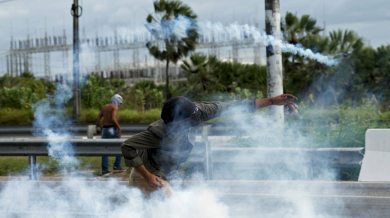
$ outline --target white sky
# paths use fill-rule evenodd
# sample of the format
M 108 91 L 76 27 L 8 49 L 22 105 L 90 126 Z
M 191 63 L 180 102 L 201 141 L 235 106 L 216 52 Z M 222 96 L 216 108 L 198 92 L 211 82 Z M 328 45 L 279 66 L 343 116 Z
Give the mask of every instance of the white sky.
M 390 43 L 390 0 L 280 0 L 282 17 L 287 11 L 296 12 L 300 15 L 308 14 L 317 19 L 318 23 L 322 25 L 326 19 L 327 31 L 340 28 L 355 30 L 361 36 L 370 41 L 372 46 L 376 47 L 380 45 Z M 28 28 L 31 36 L 43 35 L 45 28 L 45 16 L 48 34 L 55 32 L 57 35 L 61 34 L 64 26 L 70 35 L 72 24 L 72 18 L 69 12 L 72 0 L 16 0 L 0 4 L 0 29 L 1 35 L 0 50 L 8 49 L 11 32 L 11 21 L 13 28 L 13 34 L 16 39 L 26 36 Z M 81 27 L 86 27 L 86 32 L 95 31 L 97 27 L 101 29 L 113 28 L 117 26 L 142 26 L 147 14 L 146 10 L 153 11 L 152 0 L 80 0 L 79 2 L 83 5 L 84 13 L 81 19 Z M 264 0 L 191 0 L 184 0 L 195 12 L 201 20 L 219 21 L 226 24 L 233 22 L 233 18 L 240 23 L 253 23 L 255 19 L 264 28 Z M 29 21 L 29 28 L 26 27 Z
M 288 12 L 297 12 L 299 16 L 303 14 L 308 14 L 317 19 L 318 24 L 322 25 L 326 20 L 326 30 L 330 31 L 338 28 L 354 30 L 374 47 L 390 44 L 390 0 L 280 0 L 282 17 Z M 25 39 L 28 33 L 34 38 L 43 36 L 46 28 L 48 35 L 61 35 L 64 28 L 66 29 L 69 44 L 71 42 L 72 20 L 70 9 L 73 0 L 15 0 L 10 2 L 0 3 L 0 54 L 9 49 L 12 23 L 12 33 L 15 39 Z M 153 12 L 153 0 L 78 0 L 83 7 L 83 14 L 80 21 L 80 30 L 84 27 L 87 34 L 94 34 L 114 35 L 109 33 L 115 28 L 124 27 L 132 29 L 136 26 L 142 29 L 148 11 Z M 264 0 L 182 0 L 191 7 L 198 16 L 199 21 L 206 20 L 217 21 L 227 24 L 236 21 L 240 23 L 251 23 L 258 22 L 261 28 L 264 29 Z

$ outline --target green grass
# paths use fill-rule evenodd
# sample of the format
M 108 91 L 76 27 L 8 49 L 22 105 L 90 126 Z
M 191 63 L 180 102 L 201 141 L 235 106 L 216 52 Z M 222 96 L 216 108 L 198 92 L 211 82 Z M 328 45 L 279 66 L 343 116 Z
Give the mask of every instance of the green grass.
M 150 123 L 159 120 L 161 115 L 161 109 L 153 109 L 143 112 L 135 111 L 137 110 L 119 109 L 117 116 L 118 122 L 123 123 Z M 8 108 L 10 109 L 1 109 L 0 112 L 1 116 L 0 117 L 0 125 L 25 124 L 30 124 L 33 122 L 34 118 L 33 112 L 30 110 L 26 110 L 14 109 Z M 96 109 L 82 109 L 79 119 L 79 123 L 88 123 L 92 122 L 92 123 L 96 122 L 97 117 L 100 111 Z M 70 117 L 71 117 L 72 108 L 66 108 Z
M 81 112 L 79 118 L 79 123 L 94 122 L 96 122 L 97 117 L 99 113 L 99 110 L 95 109 L 81 109 Z
M 117 114 L 117 118 L 118 122 L 123 123 L 150 123 L 159 120 L 161 116 L 161 109 L 153 109 L 143 112 L 145 113 L 141 112 L 135 110 L 121 109 L 120 108 Z M 81 123 L 92 122 L 96 122 L 97 117 L 99 113 L 99 110 L 95 109 L 85 109 L 81 110 L 81 115 L 79 118 L 79 122 Z
M 1 109 L 0 112 L 1 116 L 0 117 L 0 123 L 1 125 L 22 124 L 31 124 L 34 118 L 33 113 L 31 110 L 25 110 L 6 108 L 8 109 Z
M 0 157 L 0 176 L 4 176 L 17 174 L 21 174 L 28 169 L 28 157 Z
M 0 157 L 0 176 L 12 176 L 21 175 L 28 176 L 28 157 Z M 55 176 L 61 170 L 57 161 L 50 157 L 37 157 L 37 164 L 39 172 L 41 172 L 43 176 Z M 89 170 L 93 171 L 91 176 L 99 176 L 101 173 L 101 157 L 76 157 L 79 161 L 80 164 L 76 167 L 77 171 Z M 115 157 L 109 157 L 109 170 L 112 171 L 112 168 L 115 161 Z M 126 173 L 120 175 L 120 177 L 128 177 L 130 172 L 129 168 Z M 121 165 L 123 168 L 127 168 L 125 165 L 123 158 L 122 157 Z
M 336 123 L 338 122 L 340 118 L 340 114 L 338 110 L 336 109 L 322 109 L 312 110 L 314 109 L 308 110 L 303 110 L 305 109 L 301 110 L 300 111 L 300 116 L 304 122 L 315 122 L 332 123 Z

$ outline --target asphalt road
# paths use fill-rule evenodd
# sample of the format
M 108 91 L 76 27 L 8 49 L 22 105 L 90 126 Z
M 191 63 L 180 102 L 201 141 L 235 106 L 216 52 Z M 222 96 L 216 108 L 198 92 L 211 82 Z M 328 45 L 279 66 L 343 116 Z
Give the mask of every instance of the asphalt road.
M 308 218 L 306 211 L 311 211 L 312 217 L 326 218 L 330 217 L 345 218 L 368 218 L 379 217 L 383 218 L 390 217 L 390 183 L 360 182 L 327 182 L 305 181 L 210 181 L 205 184 L 218 195 L 219 200 L 229 206 L 229 212 L 231 217 L 261 217 L 270 218 L 293 217 Z M 49 186 L 53 187 L 53 191 L 61 192 L 64 196 L 77 196 L 72 191 L 67 189 L 68 185 L 59 186 L 60 182 L 56 181 L 41 181 L 33 182 L 28 181 L 20 182 L 0 181 L 0 197 L 2 189 L 6 183 L 17 183 L 21 186 L 32 183 L 37 187 L 29 192 L 29 196 L 43 197 L 45 194 L 40 192 L 40 185 Z M 50 211 L 50 208 L 44 208 L 40 211 L 23 211 L 3 210 L 0 205 L 0 213 L 6 213 L 11 216 L 20 217 L 28 216 L 33 213 L 37 216 L 45 214 L 52 214 L 57 212 Z M 104 214 L 94 214 L 93 212 L 80 210 L 61 212 L 60 216 L 87 217 L 104 216 Z M 180 188 L 187 188 L 199 184 L 199 182 L 191 181 L 180 183 L 176 181 L 171 182 L 174 189 Z M 99 185 L 104 187 L 105 181 L 88 181 L 92 185 Z M 122 181 L 121 184 L 128 185 L 128 181 Z

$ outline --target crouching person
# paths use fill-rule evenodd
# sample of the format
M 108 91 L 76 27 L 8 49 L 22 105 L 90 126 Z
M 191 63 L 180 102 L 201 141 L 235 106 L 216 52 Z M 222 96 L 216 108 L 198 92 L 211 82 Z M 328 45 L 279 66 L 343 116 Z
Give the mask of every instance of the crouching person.
M 161 119 L 151 124 L 146 131 L 139 133 L 128 139 L 120 146 L 127 166 L 133 167 L 129 179 L 130 186 L 141 188 L 147 194 L 160 189 L 168 196 L 173 194 L 172 190 L 169 184 L 169 175 L 175 172 L 181 163 L 185 162 L 190 154 L 195 143 L 195 131 L 199 124 L 216 117 L 223 115 L 228 115 L 248 113 L 253 113 L 260 108 L 272 105 L 287 105 L 298 99 L 296 97 L 288 94 L 284 94 L 273 98 L 257 99 L 250 99 L 237 101 L 223 102 L 192 102 L 188 99 L 184 97 L 175 97 L 170 99 L 165 102 L 161 113 Z

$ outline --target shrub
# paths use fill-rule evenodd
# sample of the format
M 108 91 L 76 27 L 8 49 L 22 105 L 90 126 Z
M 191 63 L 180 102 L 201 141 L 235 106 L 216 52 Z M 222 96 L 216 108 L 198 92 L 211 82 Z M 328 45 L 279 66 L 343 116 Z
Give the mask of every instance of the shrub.
M 160 109 L 154 109 L 146 111 L 143 113 L 135 110 L 123 109 L 120 108 L 117 114 L 117 119 L 119 123 L 150 123 L 156 121 L 160 119 L 161 111 Z M 96 109 L 82 109 L 81 114 L 79 118 L 79 122 L 81 123 L 96 122 L 97 117 L 100 111 Z
M 145 111 L 144 113 L 133 110 L 119 110 L 117 116 L 118 122 L 125 123 L 150 123 L 159 120 L 161 116 L 161 110 L 157 109 L 151 109 L 153 110 Z
M 78 121 L 81 123 L 96 122 L 97 118 L 98 115 L 100 111 L 96 109 L 88 108 L 90 109 L 81 109 L 80 114 Z
M 142 118 L 142 113 L 139 112 L 134 110 L 120 110 L 119 112 L 118 110 L 117 118 L 118 122 L 125 123 L 137 123 L 141 122 Z
M 161 119 L 161 109 L 152 109 L 150 110 L 145 112 L 144 115 L 144 121 L 143 119 L 142 123 L 147 123 L 156 121 Z
M 1 109 L 0 112 L 1 116 L 0 117 L 0 125 L 4 125 L 19 124 L 31 124 L 34 118 L 33 113 L 31 110 L 22 110 L 7 108 L 9 109 Z
M 32 88 L 16 87 L 10 88 L 4 87 L 0 89 L 0 107 L 3 108 L 24 109 L 30 109 L 32 105 L 33 104 L 37 102 L 38 102 L 38 98 L 36 94 L 32 92 Z
M 108 89 L 99 85 L 99 77 L 95 75 L 91 75 L 88 79 L 84 85 L 81 90 L 81 98 L 83 107 L 88 108 L 86 109 L 93 108 L 100 109 L 102 106 L 110 102 L 111 97 L 115 94 L 113 90 L 112 89 Z

